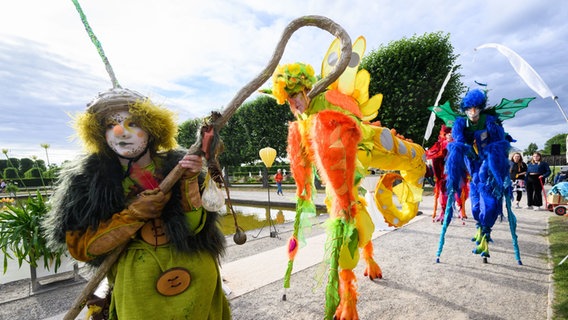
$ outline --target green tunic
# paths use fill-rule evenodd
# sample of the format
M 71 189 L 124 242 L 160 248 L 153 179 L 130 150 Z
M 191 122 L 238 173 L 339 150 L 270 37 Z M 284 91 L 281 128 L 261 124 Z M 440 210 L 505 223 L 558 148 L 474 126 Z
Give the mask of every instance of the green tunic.
M 115 265 L 109 279 L 114 286 L 110 310 L 112 319 L 231 319 L 228 302 L 222 289 L 220 273 L 215 260 L 209 253 L 205 252 L 192 255 L 181 254 L 168 244 L 159 247 L 155 247 L 140 240 L 134 240 Z M 155 288 L 158 277 L 165 271 L 174 267 L 182 267 L 188 269 L 191 277 L 191 283 L 186 291 L 175 296 L 166 297 L 158 293 Z
M 172 244 L 157 246 L 149 244 L 137 237 L 133 240 L 114 266 L 109 277 L 109 281 L 113 286 L 113 290 L 110 308 L 110 319 L 158 319 L 162 320 L 195 319 L 207 319 L 218 320 L 231 319 L 229 305 L 222 288 L 220 272 L 214 257 L 207 250 L 191 254 L 179 252 Z M 156 291 L 156 283 L 159 277 L 168 269 L 181 267 L 188 270 L 190 275 L 190 286 L 183 292 L 173 296 L 165 296 Z M 185 213 L 185 220 L 190 230 L 196 234 L 202 230 L 207 218 L 207 212 L 201 207 Z M 126 195 L 134 183 L 133 178 L 123 179 L 123 186 Z M 143 169 L 153 173 L 156 169 L 153 162 Z

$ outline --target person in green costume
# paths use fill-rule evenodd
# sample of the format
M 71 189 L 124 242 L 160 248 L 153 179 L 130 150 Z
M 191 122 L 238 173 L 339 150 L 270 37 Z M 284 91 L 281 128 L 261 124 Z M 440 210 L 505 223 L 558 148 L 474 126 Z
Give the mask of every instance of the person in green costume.
M 51 246 L 66 246 L 73 257 L 94 267 L 100 265 L 108 253 L 125 243 L 129 243 L 107 276 L 111 290 L 108 319 L 231 319 L 229 305 L 223 290 L 218 261 L 224 252 L 225 239 L 217 223 L 218 213 L 204 210 L 201 199 L 205 175 L 202 171 L 201 156 L 189 155 L 176 144 L 177 129 L 174 114 L 133 90 L 116 88 L 101 93 L 87 106 L 87 110 L 73 119 L 78 137 L 82 140 L 86 153 L 63 166 L 51 202 L 51 208 L 45 223 L 46 234 Z M 178 164 L 185 169 L 182 178 L 166 194 L 159 189 L 160 182 Z

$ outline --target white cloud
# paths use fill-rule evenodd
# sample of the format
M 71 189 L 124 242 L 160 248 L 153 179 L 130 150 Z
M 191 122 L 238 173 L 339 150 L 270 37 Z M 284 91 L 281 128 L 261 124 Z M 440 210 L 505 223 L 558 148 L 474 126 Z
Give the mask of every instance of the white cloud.
M 568 67 L 564 60 L 568 50 L 568 4 L 550 0 L 504 1 L 465 1 L 435 0 L 426 2 L 406 0 L 397 1 L 329 0 L 301 1 L 226 0 L 157 2 L 146 0 L 82 0 L 81 4 L 93 31 L 99 39 L 121 85 L 141 92 L 179 112 L 179 120 L 207 115 L 209 111 L 222 109 L 239 90 L 265 67 L 284 28 L 291 20 L 304 15 L 325 15 L 347 29 L 353 39 L 360 35 L 367 37 L 367 51 L 404 37 L 439 31 L 449 34 L 462 67 L 463 82 L 472 87 L 475 80 L 489 83 L 491 103 L 498 103 L 501 98 L 536 96 L 519 78 L 503 56 L 489 50 L 474 53 L 472 49 L 486 42 L 501 43 L 516 51 L 532 65 L 559 98 L 560 104 L 566 104 L 568 88 L 564 80 Z M 55 162 L 61 162 L 80 149 L 67 141 L 74 131 L 68 126 L 69 114 L 82 111 L 87 103 L 100 92 L 112 86 L 102 62 L 86 32 L 71 1 L 28 0 L 8 2 L 0 14 L 0 107 L 3 115 L 0 131 L 0 147 L 22 153 L 33 152 L 42 143 L 50 143 Z M 539 98 L 514 118 L 505 122 L 505 127 L 518 141 L 515 145 L 522 150 L 533 141 L 542 149 L 545 141 L 557 134 L 568 132 L 567 123 L 552 100 Z M 333 36 L 314 27 L 305 27 L 294 33 L 288 44 L 281 62 L 301 61 L 311 63 L 317 70 Z M 43 149 L 34 153 L 41 158 Z

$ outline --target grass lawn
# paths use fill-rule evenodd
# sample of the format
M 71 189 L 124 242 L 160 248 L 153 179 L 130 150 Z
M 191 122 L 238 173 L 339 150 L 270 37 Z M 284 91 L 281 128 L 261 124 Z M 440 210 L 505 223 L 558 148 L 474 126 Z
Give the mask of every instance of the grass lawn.
M 553 274 L 554 284 L 554 297 L 553 308 L 554 312 L 553 319 L 568 319 L 568 258 L 561 265 L 557 265 L 568 255 L 568 215 L 563 216 L 554 216 L 549 219 L 549 239 L 551 255 L 554 266 Z

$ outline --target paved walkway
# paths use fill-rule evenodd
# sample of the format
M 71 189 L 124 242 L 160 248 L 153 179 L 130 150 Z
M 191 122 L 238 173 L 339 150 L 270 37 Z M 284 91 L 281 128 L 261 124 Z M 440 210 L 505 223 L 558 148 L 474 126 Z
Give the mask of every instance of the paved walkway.
M 486 265 L 479 256 L 470 253 L 474 246 L 470 240 L 475 232 L 475 224 L 472 219 L 464 221 L 454 220 L 448 229 L 440 263 L 435 263 L 441 227 L 439 223 L 433 223 L 430 215 L 433 208 L 433 198 L 427 195 L 419 208 L 426 213 L 418 216 L 405 226 L 394 231 L 374 233 L 375 258 L 383 270 L 384 279 L 376 281 L 371 281 L 363 277 L 364 264 L 362 260 L 355 270 L 359 295 L 358 307 L 360 319 L 547 319 L 549 315 L 549 293 L 551 286 L 551 268 L 547 263 L 548 245 L 546 238 L 548 211 L 514 210 L 518 220 L 517 232 L 523 265 L 519 266 L 515 260 L 509 227 L 507 221 L 495 223 L 492 235 L 494 242 L 490 244 L 491 257 Z M 244 263 L 238 274 L 225 273 L 228 286 L 235 289 L 236 295 L 231 301 L 234 319 L 319 319 L 324 315 L 325 263 L 322 264 L 323 238 L 308 238 L 308 245 L 298 253 L 290 289 L 284 291 L 282 281 L 285 259 L 276 257 L 286 252 L 284 246 L 271 252 L 264 252 L 249 258 L 258 266 L 263 260 L 265 268 L 254 269 L 248 282 L 261 278 L 272 282 L 261 287 L 257 284 L 252 285 L 253 290 L 243 294 L 240 289 L 246 287 L 242 280 L 246 275 L 248 263 L 236 261 L 230 265 Z M 287 301 L 280 299 L 286 293 Z
M 362 276 L 364 265 L 362 260 L 357 268 L 359 298 L 358 307 L 361 319 L 547 319 L 551 267 L 547 265 L 548 244 L 546 239 L 547 217 L 552 213 L 517 210 L 519 243 L 524 266 L 518 266 L 514 260 L 508 224 L 499 223 L 494 227 L 490 263 L 484 265 L 478 256 L 471 254 L 472 244 L 469 240 L 475 231 L 474 221 L 454 221 L 448 230 L 440 263 L 434 263 L 440 231 L 440 223 L 432 223 L 430 216 L 433 206 L 433 197 L 425 196 L 419 208 L 425 212 L 403 227 L 395 230 L 377 230 L 374 235 L 375 256 L 383 271 L 384 279 L 372 282 Z M 322 264 L 325 240 L 324 227 L 316 223 L 313 234 L 297 255 L 290 289 L 286 292 L 287 302 L 282 301 L 282 280 L 287 263 L 286 241 L 291 232 L 291 224 L 276 225 L 279 237 L 271 239 L 267 227 L 255 240 L 258 231 L 247 232 L 248 240 L 245 245 L 237 246 L 228 237 L 228 253 L 222 264 L 222 272 L 226 287 L 231 291 L 229 295 L 234 319 L 319 319 L 323 317 L 325 278 L 325 263 Z M 0 304 L 0 319 L 61 319 L 84 283 L 10 302 Z M 265 201 L 269 198 L 265 189 L 258 191 L 231 189 L 231 196 L 236 202 Z M 293 204 L 293 190 L 285 190 L 285 196 L 276 196 L 274 188 L 270 203 Z M 323 204 L 324 193 L 318 193 L 316 203 Z

